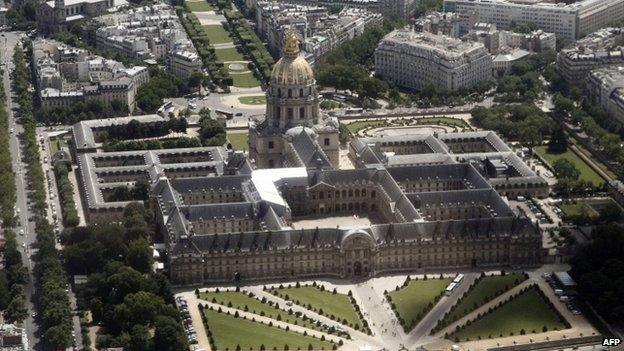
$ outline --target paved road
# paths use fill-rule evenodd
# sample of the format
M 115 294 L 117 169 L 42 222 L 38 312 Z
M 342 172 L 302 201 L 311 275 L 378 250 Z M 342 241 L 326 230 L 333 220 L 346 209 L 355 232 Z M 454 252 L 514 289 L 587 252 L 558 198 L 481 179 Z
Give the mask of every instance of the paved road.
M 2 54 L 2 63 L 4 67 L 3 85 L 7 98 L 6 108 L 8 113 L 10 127 L 13 131 L 10 136 L 10 150 L 12 158 L 12 165 L 15 176 L 17 193 L 16 202 L 17 214 L 19 218 L 16 232 L 24 231 L 24 235 L 18 235 L 17 239 L 20 245 L 24 244 L 22 251 L 22 257 L 24 266 L 28 269 L 29 273 L 25 290 L 27 298 L 26 306 L 29 311 L 29 316 L 24 322 L 24 327 L 26 331 L 29 344 L 28 349 L 36 350 L 40 348 L 38 333 L 38 325 L 31 315 L 34 310 L 33 305 L 34 283 L 32 273 L 34 265 L 30 257 L 32 253 L 32 245 L 36 240 L 34 223 L 28 220 L 33 216 L 29 210 L 27 195 L 27 185 L 25 165 L 22 161 L 23 154 L 23 150 L 18 138 L 23 132 L 22 126 L 17 123 L 12 109 L 19 107 L 13 102 L 14 96 L 11 85 L 10 74 L 14 69 L 13 60 L 13 56 L 14 48 L 20 39 L 21 34 L 16 32 L 3 32 L 0 37 L 0 41 L 3 47 Z

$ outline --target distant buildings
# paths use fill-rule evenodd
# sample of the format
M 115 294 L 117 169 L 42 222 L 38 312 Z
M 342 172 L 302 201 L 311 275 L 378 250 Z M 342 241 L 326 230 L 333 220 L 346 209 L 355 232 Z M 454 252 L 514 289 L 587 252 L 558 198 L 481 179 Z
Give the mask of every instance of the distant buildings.
M 458 14 L 450 12 L 432 12 L 416 19 L 414 23 L 414 30 L 417 32 L 428 32 L 434 34 L 444 35 L 456 38 L 460 36 L 460 17 Z
M 90 100 L 96 100 L 108 103 L 118 101 L 127 106 L 131 112 L 136 106 L 135 98 L 138 88 L 149 81 L 149 74 L 146 67 L 138 66 L 127 68 L 119 62 L 92 55 L 84 50 L 73 48 L 55 41 L 43 39 L 38 39 L 33 42 L 33 64 L 35 68 L 36 80 L 36 86 L 41 107 L 68 107 L 77 102 L 84 102 Z
M 201 72 L 202 66 L 202 61 L 180 23 L 177 15 L 171 6 L 164 4 L 155 4 L 155 5 L 133 8 L 126 11 L 98 17 L 94 19 L 90 27 L 92 32 L 91 36 L 97 48 L 122 53 L 129 57 L 143 60 L 148 59 L 163 60 L 172 74 L 186 78 L 195 72 Z
M 497 29 L 495 24 L 479 22 L 475 24 L 463 38 L 483 43 L 490 53 L 495 54 L 513 49 L 521 49 L 532 52 L 541 52 L 548 49 L 556 50 L 556 37 L 554 33 L 548 33 L 541 30 L 536 30 L 529 33 L 518 33 L 510 31 Z
M 566 5 L 560 3 L 548 2 L 540 0 L 530 1 L 508 0 L 444 0 L 444 11 L 454 12 L 463 17 L 463 25 L 466 29 L 470 26 L 469 19 L 476 14 L 476 21 L 496 24 L 499 28 L 508 29 L 514 24 L 531 24 L 544 31 L 554 33 L 560 38 L 572 41 L 599 29 L 613 24 L 624 19 L 624 0 L 584 0 Z
M 590 71 L 587 81 L 587 89 L 590 99 L 605 109 L 609 116 L 615 119 L 619 124 L 624 125 L 624 66 L 610 66 Z
M 492 58 L 482 43 L 468 42 L 442 35 L 437 35 L 425 32 L 421 33 L 416 33 L 408 29 L 400 29 L 392 32 L 382 39 L 375 52 L 375 73 L 387 81 L 398 86 L 419 91 L 428 84 L 433 84 L 436 88 L 452 91 L 464 88 L 470 88 L 480 81 L 490 78 L 492 74 Z
M 50 34 L 63 31 L 67 31 L 71 25 L 87 18 L 98 16 L 103 14 L 115 5 L 115 0 L 54 0 L 50 1 L 41 1 L 36 9 L 37 28 L 41 34 Z
M 0 26 L 3 26 L 7 25 L 7 21 L 6 16 L 8 9 L 4 7 L 0 7 Z
M 379 0 L 379 12 L 386 18 L 394 20 L 406 20 L 412 17 L 415 13 L 419 0 Z
M 561 75 L 569 84 L 576 85 L 585 83 L 588 75 L 591 70 L 602 66 L 624 64 L 624 50 L 622 46 L 624 43 L 624 31 L 620 28 L 605 28 L 591 34 L 575 43 L 571 46 L 560 51 L 557 56 L 557 69 Z
M 25 351 L 29 350 L 27 336 L 24 329 L 16 326 L 12 324 L 2 324 L 0 327 L 0 351 Z
M 305 57 L 311 64 L 337 46 L 363 33 L 365 26 L 369 24 L 381 22 L 382 16 L 362 8 L 345 8 L 340 13 L 331 15 L 326 7 L 312 4 L 306 6 L 302 5 L 272 1 L 259 1 L 255 4 L 256 14 L 256 27 L 260 37 L 267 42 L 267 48 L 272 55 L 276 57 L 280 55 L 283 48 L 283 40 L 286 30 L 295 30 L 301 42 Z

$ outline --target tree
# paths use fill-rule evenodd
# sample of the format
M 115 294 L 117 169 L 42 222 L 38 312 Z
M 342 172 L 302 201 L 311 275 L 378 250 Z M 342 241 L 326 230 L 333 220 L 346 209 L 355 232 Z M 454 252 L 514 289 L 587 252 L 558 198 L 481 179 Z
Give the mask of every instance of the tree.
M 600 215 L 599 220 L 603 222 L 611 223 L 618 222 L 622 220 L 623 214 L 618 205 L 612 202 L 610 202 L 599 211 Z
M 130 339 L 128 343 L 128 347 L 129 351 L 148 351 L 152 350 L 151 335 L 150 335 L 148 327 L 143 325 L 135 325 L 132 329 L 130 335 Z
M 562 153 L 566 151 L 568 147 L 568 141 L 567 136 L 562 128 L 556 128 L 553 132 L 550 140 L 548 146 L 548 151 L 551 153 Z
M 152 265 L 152 249 L 148 242 L 145 238 L 139 238 L 129 243 L 128 248 L 128 252 L 126 256 L 126 263 L 133 268 L 142 273 L 147 273 L 151 271 Z
M 557 177 L 566 181 L 575 181 L 580 177 L 580 172 L 576 166 L 570 161 L 566 159 L 559 159 L 553 163 L 553 167 L 555 174 Z
M 186 336 L 179 323 L 174 319 L 170 317 L 159 317 L 156 321 L 155 326 L 154 341 L 155 351 L 176 351 L 189 349 Z
M 20 322 L 24 320 L 28 315 L 28 311 L 25 305 L 25 297 L 22 293 L 14 296 L 10 301 L 7 307 L 3 312 L 3 316 L 6 321 L 11 323 Z
M 553 99 L 555 113 L 556 112 L 560 114 L 567 115 L 573 111 L 574 109 L 574 103 L 571 99 L 567 98 L 562 95 L 558 93 L 558 94 L 555 95 Z
M 375 99 L 379 97 L 379 96 L 387 91 L 388 87 L 387 83 L 384 82 L 376 78 L 371 77 L 367 77 L 360 82 L 358 87 L 357 92 L 360 98 L 361 99 L 368 98 Z

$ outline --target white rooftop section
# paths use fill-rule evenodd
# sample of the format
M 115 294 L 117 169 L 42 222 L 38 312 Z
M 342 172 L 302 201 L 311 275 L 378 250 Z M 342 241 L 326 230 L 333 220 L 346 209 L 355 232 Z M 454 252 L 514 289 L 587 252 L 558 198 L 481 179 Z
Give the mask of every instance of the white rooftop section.
M 251 181 L 255 188 L 261 200 L 287 208 L 289 207 L 287 203 L 282 196 L 278 188 L 279 186 L 288 185 L 298 186 L 296 185 L 307 186 L 308 183 L 307 178 L 308 176 L 306 168 L 302 167 L 295 168 L 289 168 L 267 169 L 254 170 L 251 175 Z

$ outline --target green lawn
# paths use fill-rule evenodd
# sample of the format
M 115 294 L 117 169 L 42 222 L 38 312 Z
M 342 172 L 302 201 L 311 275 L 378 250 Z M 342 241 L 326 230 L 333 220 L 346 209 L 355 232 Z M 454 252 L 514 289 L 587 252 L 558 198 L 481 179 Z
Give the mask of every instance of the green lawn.
M 266 96 L 262 95 L 257 95 L 259 96 L 247 96 L 239 97 L 238 99 L 240 103 L 250 105 L 265 105 L 266 103 Z
M 256 87 L 261 85 L 260 81 L 250 72 L 244 73 L 239 74 L 230 72 L 230 76 L 232 77 L 233 81 L 233 86 L 237 87 L 242 88 Z
M 323 331 L 323 327 L 318 327 L 311 321 L 302 319 L 294 314 L 289 315 L 288 312 L 262 302 L 241 292 L 228 291 L 226 292 L 205 292 L 200 294 L 200 298 L 212 302 L 214 297 L 217 303 L 226 306 L 231 303 L 234 308 L 246 311 L 260 315 L 263 314 L 268 317 L 312 329 Z
M 306 287 L 294 287 L 278 289 L 279 296 L 286 299 L 294 302 L 301 306 L 306 307 L 310 305 L 312 309 L 318 311 L 322 309 L 323 315 L 329 316 L 334 315 L 338 321 L 346 325 L 352 326 L 359 325 L 358 329 L 362 327 L 362 323 L 348 296 L 343 294 L 334 294 L 328 291 L 323 291 L 311 285 Z
M 58 139 L 53 139 L 51 140 L 50 141 L 50 154 L 53 155 L 54 155 L 60 150 L 61 146 L 61 141 Z
M 532 288 L 491 313 L 487 314 L 479 320 L 473 322 L 470 326 L 466 326 L 450 336 L 451 339 L 458 338 L 462 341 L 469 339 L 485 338 L 491 337 L 509 336 L 511 332 L 518 336 L 523 328 L 526 333 L 541 332 L 544 325 L 550 330 L 556 329 L 560 330 L 565 328 L 565 325 L 560 321 L 558 313 L 550 308 L 536 288 Z
M 206 317 L 208 326 L 216 345 L 216 350 L 236 350 L 238 345 L 242 350 L 248 350 L 252 348 L 256 350 L 260 349 L 262 344 L 267 350 L 271 350 L 275 347 L 280 350 L 284 349 L 286 344 L 292 350 L 299 348 L 307 350 L 311 343 L 314 350 L 331 350 L 333 345 L 332 343 L 307 336 L 298 333 L 287 331 L 249 320 L 239 318 L 212 310 L 206 309 L 204 313 Z
M 388 125 L 388 122 L 380 119 L 381 120 L 363 121 L 358 121 L 347 124 L 347 127 L 349 131 L 353 134 L 355 134 L 359 131 L 366 128 L 371 127 L 380 127 Z
M 185 2 L 188 8 L 191 12 L 205 12 L 214 10 L 213 7 L 204 0 L 199 0 L 201 1 L 187 1 Z
M 212 45 L 216 44 L 229 43 L 233 41 L 232 37 L 231 37 L 229 33 L 222 25 L 218 24 L 216 25 L 207 25 L 203 26 L 206 32 L 210 42 Z
M 241 53 L 238 52 L 236 48 L 223 48 L 221 49 L 215 49 L 215 52 L 218 60 L 222 62 L 235 61 L 243 61 L 245 60 Z
M 455 118 L 445 117 L 428 117 L 424 118 L 416 118 L 417 124 L 437 124 L 435 125 L 441 124 L 454 126 L 461 127 L 469 127 L 467 123 L 464 120 Z
M 515 273 L 511 274 L 507 274 L 504 276 L 487 276 L 480 279 L 476 285 L 453 310 L 449 314 L 447 325 L 454 321 L 459 319 L 467 314 L 471 311 L 479 307 L 498 296 L 503 292 L 508 290 L 525 280 L 525 278 L 522 274 Z
M 570 150 L 560 154 L 553 154 L 547 152 L 547 146 L 539 146 L 534 148 L 535 152 L 542 156 L 551 166 L 557 159 L 566 159 L 573 163 L 580 171 L 580 175 L 579 179 L 592 182 L 595 185 L 600 185 L 604 183 L 604 179 L 597 173 L 584 161 L 578 156 Z
M 443 278 L 445 279 L 411 280 L 407 286 L 395 291 L 390 292 L 389 295 L 395 306 L 398 317 L 402 318 L 409 329 L 413 328 L 435 302 L 436 298 L 441 295 L 452 280 L 451 278 Z
M 576 216 L 581 214 L 585 211 L 589 216 L 591 218 L 598 218 L 599 214 L 591 205 L 584 201 L 575 201 L 573 202 L 560 204 L 559 206 L 566 216 L 571 217 Z
M 233 149 L 238 150 L 248 150 L 249 146 L 248 145 L 248 133 L 227 133 L 227 138 L 232 145 Z

